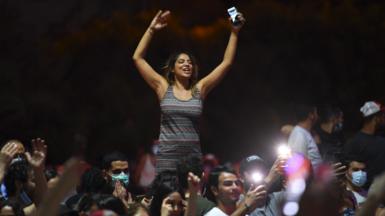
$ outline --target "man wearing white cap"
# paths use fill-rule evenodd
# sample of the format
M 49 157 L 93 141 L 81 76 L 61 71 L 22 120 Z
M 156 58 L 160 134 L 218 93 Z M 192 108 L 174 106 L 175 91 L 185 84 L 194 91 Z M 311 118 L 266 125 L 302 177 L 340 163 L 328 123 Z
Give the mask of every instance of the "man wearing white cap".
M 369 185 L 375 176 L 385 171 L 385 164 L 383 161 L 385 157 L 385 138 L 378 136 L 375 134 L 378 128 L 385 123 L 385 117 L 384 112 L 385 108 L 380 103 L 372 101 L 368 101 L 362 106 L 360 110 L 362 114 L 363 118 L 363 124 L 361 129 L 345 147 L 345 153 L 355 155 L 359 155 L 363 158 L 364 162 L 367 166 L 368 177 L 368 181 Z

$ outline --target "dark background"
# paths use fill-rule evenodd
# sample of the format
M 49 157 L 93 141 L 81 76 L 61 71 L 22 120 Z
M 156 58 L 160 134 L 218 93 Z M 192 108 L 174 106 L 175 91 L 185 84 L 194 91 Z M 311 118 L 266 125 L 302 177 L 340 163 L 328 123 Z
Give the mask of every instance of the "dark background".
M 49 162 L 60 163 L 74 153 L 84 153 L 89 160 L 94 161 L 102 154 L 115 149 L 126 152 L 134 160 L 140 148 L 147 150 L 159 132 L 159 106 L 156 96 L 139 75 L 132 64 L 131 57 L 138 42 L 158 9 L 169 9 L 172 13 L 171 21 L 167 28 L 156 34 L 148 53 L 148 61 L 158 70 L 172 51 L 186 49 L 194 52 L 200 66 L 200 76 L 204 76 L 220 62 L 229 36 L 225 3 L 218 0 L 170 1 L 148 0 L 0 0 L 0 138 L 2 142 L 10 138 L 18 138 L 27 143 L 34 137 L 44 137 L 49 144 Z M 353 132 L 359 127 L 359 108 L 365 101 L 375 99 L 384 102 L 385 5 L 382 1 L 358 0 L 243 0 L 234 2 L 239 11 L 243 12 L 248 21 L 241 32 L 235 65 L 219 86 L 210 94 L 205 103 L 201 134 L 203 151 L 216 153 L 222 160 L 236 160 L 250 153 L 271 154 L 278 139 L 278 132 L 281 125 L 292 120 L 291 105 L 298 102 L 339 105 L 344 111 L 346 131 Z

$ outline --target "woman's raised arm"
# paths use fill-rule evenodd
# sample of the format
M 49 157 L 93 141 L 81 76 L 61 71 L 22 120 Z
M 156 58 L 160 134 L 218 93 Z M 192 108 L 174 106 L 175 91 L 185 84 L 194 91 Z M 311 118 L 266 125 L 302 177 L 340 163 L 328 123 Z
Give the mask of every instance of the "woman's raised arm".
M 138 70 L 145 81 L 149 84 L 151 88 L 155 90 L 159 97 L 163 97 L 162 96 L 166 90 L 168 84 L 165 78 L 164 78 L 152 68 L 149 64 L 145 59 L 146 52 L 153 36 L 156 32 L 162 29 L 167 26 L 167 20 L 170 14 L 170 11 L 164 11 L 164 12 L 160 10 L 157 14 L 153 19 L 150 25 L 142 37 L 134 53 L 132 58 Z
M 240 25 L 231 25 L 232 27 L 230 37 L 224 55 L 222 62 L 211 72 L 197 83 L 197 87 L 200 91 L 203 98 L 205 98 L 210 91 L 220 82 L 230 68 L 233 63 L 236 51 L 238 38 L 238 34 L 245 21 L 245 20 L 242 14 L 239 14 L 238 17 L 240 21 Z

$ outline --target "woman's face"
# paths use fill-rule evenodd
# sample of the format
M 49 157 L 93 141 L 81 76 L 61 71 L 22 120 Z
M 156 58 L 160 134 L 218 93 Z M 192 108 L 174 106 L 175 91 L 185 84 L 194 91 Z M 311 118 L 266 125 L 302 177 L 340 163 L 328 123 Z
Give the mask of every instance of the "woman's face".
M 193 71 L 193 66 L 192 61 L 188 55 L 184 53 L 181 53 L 177 58 L 177 59 L 174 65 L 174 69 L 173 71 L 175 76 L 179 78 L 185 78 L 189 79 L 192 77 Z
M 167 203 L 171 205 L 171 209 L 173 209 L 169 212 L 169 216 L 178 216 L 182 215 L 183 212 L 185 207 L 184 201 L 182 198 L 182 197 L 179 192 L 174 192 L 168 195 L 169 199 Z

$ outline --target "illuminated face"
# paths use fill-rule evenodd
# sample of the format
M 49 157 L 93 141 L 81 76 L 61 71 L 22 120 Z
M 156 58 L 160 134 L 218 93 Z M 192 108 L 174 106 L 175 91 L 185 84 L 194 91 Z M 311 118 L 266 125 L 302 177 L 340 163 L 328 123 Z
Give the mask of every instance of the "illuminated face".
M 241 193 L 241 182 L 237 176 L 235 174 L 226 172 L 222 172 L 219 176 L 218 183 L 218 188 L 214 188 L 213 190 L 215 197 L 223 203 L 226 204 L 235 204 L 238 200 Z
M 182 215 L 183 212 L 185 208 L 184 200 L 182 198 L 181 194 L 178 192 L 172 192 L 172 193 L 168 195 L 169 200 L 166 203 L 171 205 L 171 210 L 170 210 L 168 215 L 171 216 L 178 216 Z
M 174 69 L 173 71 L 175 76 L 179 78 L 185 78 L 189 79 L 192 77 L 193 71 L 193 66 L 192 61 L 188 55 L 184 53 L 181 53 L 178 57 L 174 65 Z

